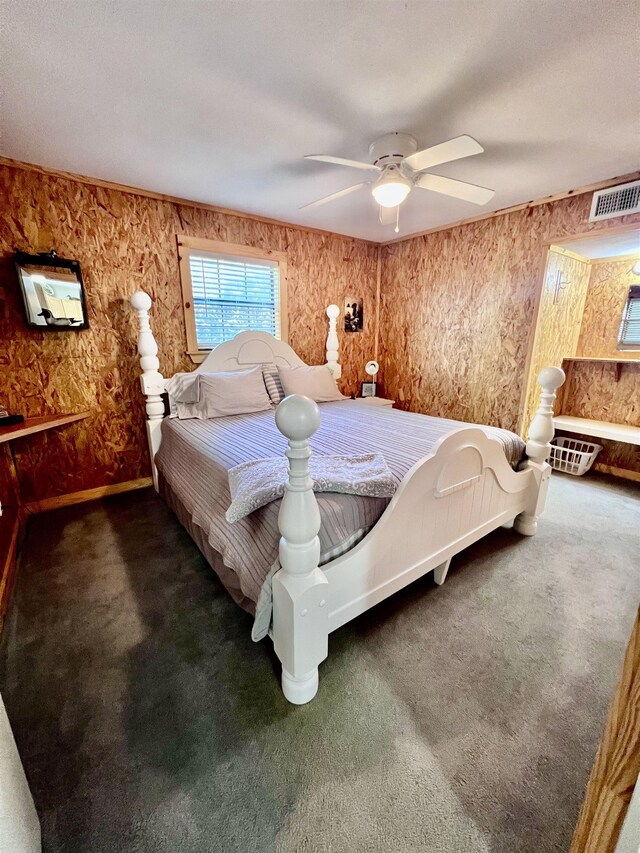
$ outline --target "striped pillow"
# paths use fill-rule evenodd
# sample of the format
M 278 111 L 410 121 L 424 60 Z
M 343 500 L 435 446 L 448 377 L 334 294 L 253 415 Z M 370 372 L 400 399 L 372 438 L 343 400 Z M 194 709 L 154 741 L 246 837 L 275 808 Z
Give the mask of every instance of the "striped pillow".
M 273 404 L 278 405 L 284 399 L 285 395 L 281 380 L 279 375 L 277 366 L 274 364 L 263 365 L 263 376 L 265 385 L 270 398 Z

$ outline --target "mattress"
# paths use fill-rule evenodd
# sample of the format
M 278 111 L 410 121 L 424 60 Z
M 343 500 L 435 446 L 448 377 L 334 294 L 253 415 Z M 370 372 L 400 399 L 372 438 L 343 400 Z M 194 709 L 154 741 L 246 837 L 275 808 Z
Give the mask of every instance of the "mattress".
M 280 536 L 277 521 L 281 501 L 276 501 L 233 523 L 226 522 L 225 513 L 231 501 L 227 470 L 244 461 L 278 456 L 284 453 L 287 443 L 277 429 L 273 411 L 205 420 L 164 419 L 162 426 L 162 443 L 155 460 L 169 501 L 236 600 L 255 614 L 254 639 L 259 639 L 268 629 L 270 614 L 270 579 L 278 567 L 278 545 Z M 322 420 L 319 430 L 310 441 L 312 452 L 323 455 L 381 453 L 398 485 L 415 462 L 432 452 L 437 441 L 452 430 L 471 424 L 367 405 L 357 401 L 344 401 L 320 404 Z M 390 499 L 331 493 L 317 493 L 321 520 L 320 539 L 322 565 L 352 547 L 369 531 L 385 510 Z M 480 426 L 488 437 L 500 443 L 510 464 L 515 467 L 523 456 L 525 443 L 514 433 L 494 427 Z M 212 562 L 211 552 L 220 557 Z

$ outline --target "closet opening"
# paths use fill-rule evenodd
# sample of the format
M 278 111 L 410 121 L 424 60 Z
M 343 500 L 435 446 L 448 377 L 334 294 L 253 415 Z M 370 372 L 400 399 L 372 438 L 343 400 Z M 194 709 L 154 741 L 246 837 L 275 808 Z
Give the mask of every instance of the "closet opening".
M 545 365 L 560 365 L 566 371 L 566 382 L 560 390 L 554 407 L 557 444 L 568 451 L 553 451 L 556 469 L 582 475 L 590 461 L 580 453 L 597 454 L 591 463 L 595 469 L 640 482 L 640 227 L 636 224 L 551 242 L 547 250 L 522 409 L 521 423 L 526 431 L 537 405 L 536 376 Z

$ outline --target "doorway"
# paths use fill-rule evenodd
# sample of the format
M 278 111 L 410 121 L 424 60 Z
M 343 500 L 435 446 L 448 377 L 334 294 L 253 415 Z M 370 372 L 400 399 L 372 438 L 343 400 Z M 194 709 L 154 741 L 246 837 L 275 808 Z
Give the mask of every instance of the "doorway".
M 624 335 L 624 319 L 630 312 L 630 301 L 638 295 L 639 303 L 631 305 L 633 316 L 640 311 L 640 225 L 629 226 L 555 241 L 548 248 L 524 396 L 522 424 L 525 434 L 535 412 L 539 397 L 538 374 L 544 366 L 561 365 L 568 377 L 556 400 L 555 414 L 564 418 L 595 422 L 583 436 L 604 445 L 595 467 L 640 481 L 640 446 L 629 439 L 635 439 L 634 428 L 640 430 L 640 340 L 634 344 L 640 325 L 627 324 L 627 331 Z M 603 439 L 593 436 L 601 424 L 633 428 L 619 433 L 624 440 Z M 587 424 L 570 422 L 570 426 L 576 429 Z M 603 426 L 599 432 L 617 435 L 616 430 L 607 432 Z

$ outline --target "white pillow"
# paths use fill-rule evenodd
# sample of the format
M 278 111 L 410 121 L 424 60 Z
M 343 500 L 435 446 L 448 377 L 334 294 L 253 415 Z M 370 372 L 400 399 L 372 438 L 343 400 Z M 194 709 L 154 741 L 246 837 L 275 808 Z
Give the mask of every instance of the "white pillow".
M 279 376 L 277 364 L 267 364 L 262 366 L 264 382 L 271 400 L 274 405 L 278 405 L 284 398 L 285 394 Z
M 261 366 L 244 371 L 240 371 L 197 374 L 195 402 L 185 402 L 177 401 L 177 413 L 179 419 L 197 418 L 205 419 L 270 410 L 272 408 L 271 401 L 265 387 Z M 188 390 L 193 392 L 193 386 Z
M 165 391 L 168 395 L 169 402 L 170 416 L 173 418 L 177 416 L 177 402 L 197 402 L 197 379 L 199 374 L 192 372 L 174 374 L 172 378 L 166 381 L 165 386 Z
M 328 402 L 346 399 L 339 391 L 334 376 L 326 365 L 318 366 L 300 366 L 294 367 L 278 366 L 278 371 L 285 395 L 298 394 L 304 395 L 317 402 Z

